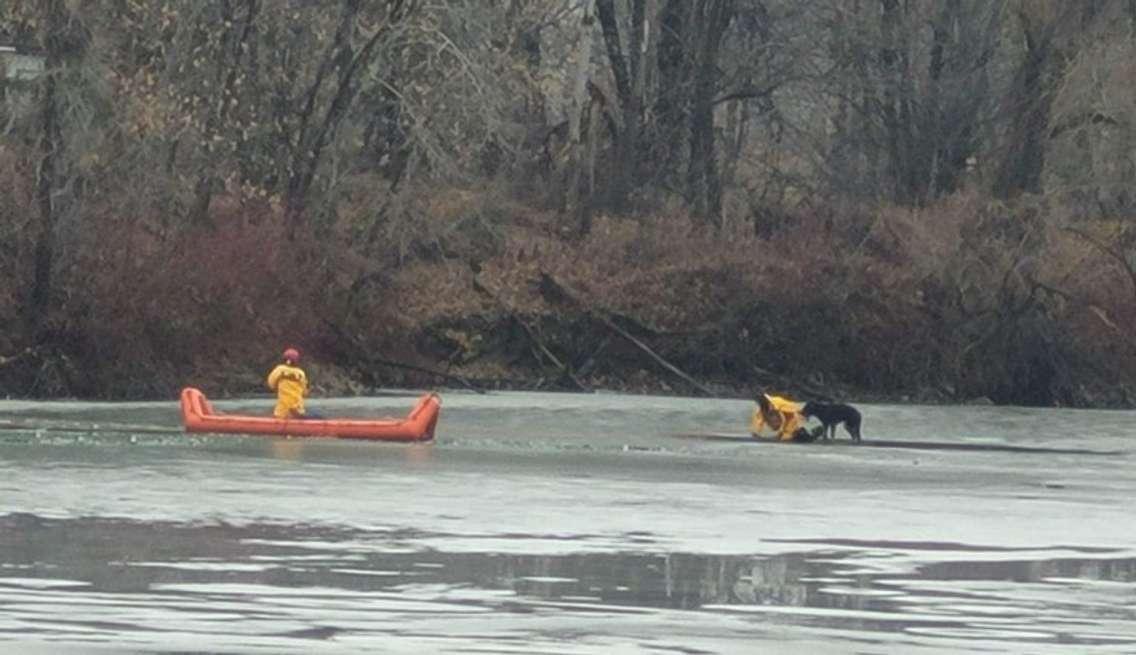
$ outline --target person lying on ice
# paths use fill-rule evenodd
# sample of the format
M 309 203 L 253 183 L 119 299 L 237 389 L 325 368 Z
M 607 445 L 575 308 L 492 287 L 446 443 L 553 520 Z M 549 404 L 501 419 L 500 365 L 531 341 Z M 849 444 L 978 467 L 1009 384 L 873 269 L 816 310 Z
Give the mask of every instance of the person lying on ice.
M 277 401 L 273 413 L 276 418 L 284 419 L 289 418 L 304 418 L 317 419 L 323 417 L 313 412 L 306 412 L 304 404 L 304 399 L 308 394 L 309 389 L 307 376 L 299 366 L 300 354 L 296 348 L 287 348 L 282 355 L 284 362 L 276 366 L 269 374 L 267 378 L 267 384 L 269 388 L 277 393 Z
M 783 397 L 770 395 L 759 391 L 755 397 L 756 405 L 751 418 L 750 433 L 755 438 L 775 436 L 780 441 L 800 441 L 805 442 L 815 440 L 821 431 L 809 432 L 804 426 L 806 419 L 801 412 L 805 403 L 798 403 Z

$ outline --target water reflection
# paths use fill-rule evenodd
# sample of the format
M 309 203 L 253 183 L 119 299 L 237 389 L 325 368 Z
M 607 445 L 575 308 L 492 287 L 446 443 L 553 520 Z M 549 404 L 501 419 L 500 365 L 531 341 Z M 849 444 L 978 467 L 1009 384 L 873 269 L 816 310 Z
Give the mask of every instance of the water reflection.
M 353 458 L 374 459 L 384 457 L 401 460 L 410 465 L 421 465 L 429 462 L 433 456 L 434 444 L 429 442 L 408 444 L 368 443 L 364 440 L 337 440 L 279 437 L 242 437 L 242 446 L 248 448 L 250 438 L 253 442 L 252 452 L 266 452 L 274 459 L 292 462 L 317 461 L 334 461 L 345 458 Z M 222 435 L 214 438 L 223 440 L 233 438 Z M 369 450 L 362 452 L 358 449 L 362 446 Z
M 277 459 L 292 461 L 299 461 L 303 459 L 304 440 L 278 439 L 272 439 L 269 446 L 273 457 Z
M 925 577 L 942 580 L 1004 580 L 1018 582 L 1041 582 L 1061 578 L 1072 578 L 1093 581 L 1136 582 L 1136 559 L 1054 559 L 1039 561 L 957 562 L 947 562 L 930 564 L 923 567 Z
M 370 532 L 314 527 L 204 525 L 123 521 L 106 519 L 55 520 L 21 513 L 0 517 L 0 566 L 39 577 L 85 581 L 96 590 L 123 592 L 142 591 L 157 583 L 218 580 L 289 586 L 326 585 L 368 591 L 429 583 L 514 591 L 516 595 L 550 599 L 589 599 L 611 604 L 645 607 L 693 609 L 708 603 L 768 603 L 802 605 L 821 602 L 811 578 L 834 574 L 830 556 L 823 562 L 812 561 L 806 553 L 767 558 L 684 554 L 596 553 L 561 555 L 507 555 L 495 553 L 451 553 L 414 549 L 412 542 L 421 535 L 406 531 Z
M 604 612 L 692 610 L 760 617 L 777 610 L 781 621 L 890 633 L 972 635 L 975 639 L 1021 638 L 1022 633 L 1055 643 L 1132 644 L 1120 627 L 1136 619 L 1130 598 L 1136 587 L 1136 559 L 1082 558 L 928 563 L 907 574 L 864 573 L 855 560 L 864 553 L 850 549 L 818 550 L 767 557 L 698 555 L 685 553 L 596 553 L 560 555 L 508 555 L 496 553 L 449 553 L 415 548 L 415 539 L 428 536 L 407 531 L 365 531 L 306 526 L 148 523 L 101 519 L 54 520 L 26 514 L 0 515 L 0 612 L 9 616 L 9 625 L 0 627 L 0 639 L 34 626 L 36 634 L 65 629 L 44 613 L 67 607 L 101 607 L 88 618 L 70 612 L 66 629 L 109 630 L 98 623 L 108 614 L 126 615 L 144 605 L 147 613 L 132 620 L 197 630 L 186 612 L 221 611 L 233 616 L 256 617 L 275 635 L 297 622 L 342 618 L 362 610 L 439 616 L 491 610 L 521 613 L 543 610 Z M 288 615 L 277 625 L 263 614 L 266 602 Z M 1063 625 L 1062 631 L 1039 630 L 1043 624 Z M 295 634 L 309 635 L 311 628 L 300 627 Z

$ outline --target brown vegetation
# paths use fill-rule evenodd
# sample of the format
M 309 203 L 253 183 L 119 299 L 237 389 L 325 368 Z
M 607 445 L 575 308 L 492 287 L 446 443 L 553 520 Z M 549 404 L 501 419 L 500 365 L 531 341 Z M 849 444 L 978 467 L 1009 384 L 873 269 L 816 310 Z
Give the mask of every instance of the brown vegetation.
M 113 212 L 101 213 L 63 283 L 67 297 L 51 315 L 52 346 L 4 364 L 0 376 L 7 394 L 109 397 L 172 397 L 181 385 L 193 383 L 230 393 L 260 391 L 261 376 L 286 342 L 304 346 L 324 392 L 353 392 L 362 384 L 564 389 L 597 388 L 702 393 L 596 317 L 604 315 L 677 368 L 721 393 L 743 393 L 755 385 L 773 385 L 796 392 L 948 401 L 986 396 L 998 402 L 1080 405 L 1128 403 L 1136 345 L 1124 327 L 1136 319 L 1136 290 L 1123 264 L 1102 249 L 1117 239 L 1101 224 L 1068 230 L 1040 208 L 957 196 L 933 207 L 841 215 L 809 212 L 783 217 L 784 226 L 763 236 L 744 225 L 718 232 L 681 213 L 635 218 L 600 216 L 583 239 L 564 232 L 557 215 L 479 191 L 436 191 L 425 202 L 430 219 L 381 244 L 381 265 L 360 259 L 349 245 L 350 217 L 319 234 L 289 240 L 278 208 L 231 201 L 214 202 L 210 229 L 192 229 L 169 241 L 121 225 Z M 0 310 L 16 326 L 18 297 L 9 291 Z M 19 332 L 8 331 L 4 353 L 20 353 Z M 547 277 L 572 293 L 566 299 L 540 282 Z
M 1136 285 L 1132 140 L 1132 3 L 992 2 L 878 2 L 855 12 L 839 0 L 511 0 L 505 3 L 332 0 L 268 3 L 251 0 L 168 0 L 97 8 L 80 3 L 13 0 L 0 8 L 0 40 L 43 58 L 42 76 L 0 78 L 0 321 L 0 393 L 19 396 L 170 397 L 185 383 L 205 386 L 214 394 L 261 391 L 262 376 L 286 343 L 304 348 L 320 391 L 347 394 L 371 385 L 463 385 L 473 388 L 618 389 L 740 394 L 762 384 L 798 394 L 1069 405 L 1131 405 L 1136 372 Z

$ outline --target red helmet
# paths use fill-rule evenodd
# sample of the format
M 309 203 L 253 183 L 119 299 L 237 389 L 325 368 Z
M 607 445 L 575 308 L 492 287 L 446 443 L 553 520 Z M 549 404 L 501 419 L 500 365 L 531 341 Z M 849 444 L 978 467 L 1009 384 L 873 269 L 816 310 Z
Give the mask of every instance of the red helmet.
M 300 352 L 296 349 L 290 347 L 283 351 L 283 359 L 292 363 L 298 363 L 300 359 Z

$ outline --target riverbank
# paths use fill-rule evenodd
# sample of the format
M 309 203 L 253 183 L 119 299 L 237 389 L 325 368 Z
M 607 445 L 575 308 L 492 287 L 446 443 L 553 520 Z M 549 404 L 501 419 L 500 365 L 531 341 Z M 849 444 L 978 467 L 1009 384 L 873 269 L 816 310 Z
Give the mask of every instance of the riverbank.
M 325 236 L 288 239 L 274 213 L 232 205 L 213 227 L 122 254 L 120 240 L 96 241 L 65 286 L 68 300 L 53 313 L 36 346 L 18 328 L 0 337 L 0 395 L 29 398 L 158 399 L 175 397 L 182 385 L 202 386 L 215 396 L 263 393 L 263 377 L 285 345 L 301 347 L 317 393 L 354 396 L 389 387 L 591 391 L 746 397 L 761 387 L 800 397 L 876 401 L 1130 408 L 1136 403 L 1136 343 L 1118 327 L 1136 322 L 1136 309 L 1116 262 L 1097 256 L 1057 219 L 963 197 L 931 210 L 841 214 L 813 212 L 782 218 L 776 229 L 757 232 L 749 222 L 711 228 L 688 216 L 596 217 L 589 235 L 566 234 L 559 214 L 469 193 L 445 199 L 440 192 L 425 219 L 391 236 L 374 257 L 360 257 L 348 215 Z M 8 303 L 2 312 L 18 327 L 18 305 Z M 1078 231 L 1107 230 L 1107 226 L 1082 225 Z

